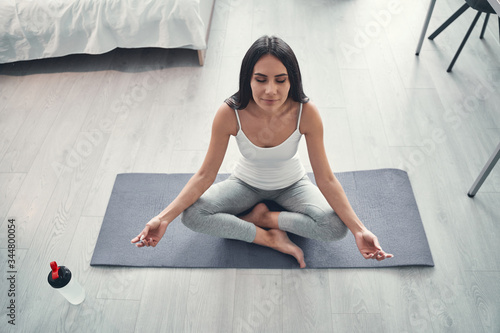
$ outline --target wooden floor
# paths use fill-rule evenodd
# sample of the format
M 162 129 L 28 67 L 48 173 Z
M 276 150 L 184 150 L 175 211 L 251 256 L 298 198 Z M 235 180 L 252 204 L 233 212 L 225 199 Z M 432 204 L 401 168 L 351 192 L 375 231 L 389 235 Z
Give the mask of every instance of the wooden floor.
M 3 279 L 0 291 L 0 331 L 7 332 L 500 332 L 500 209 L 500 165 L 494 170 L 474 199 L 467 198 L 467 191 L 500 140 L 500 51 L 497 19 L 491 19 L 484 40 L 479 39 L 481 19 L 451 73 L 445 71 L 475 13 L 471 9 L 433 41 L 426 40 L 419 58 L 414 53 L 429 1 L 336 0 L 217 0 L 205 66 L 199 68 L 196 52 L 185 50 L 116 50 L 101 56 L 78 55 L 61 58 L 0 65 L 0 238 Z M 382 168 L 401 168 L 408 171 L 435 262 L 435 268 L 298 270 L 170 269 L 96 268 L 88 266 L 117 172 L 195 172 L 200 165 L 208 144 L 212 116 L 222 101 L 236 90 L 240 62 L 248 46 L 262 34 L 276 34 L 284 38 L 295 50 L 301 66 L 306 94 L 319 106 L 326 128 L 325 141 L 334 172 Z M 71 268 L 76 279 L 84 286 L 88 297 L 80 306 L 72 306 L 47 284 L 46 279 L 52 259 Z M 15 284 L 16 326 L 8 325 L 7 230 L 9 217 L 16 220 Z M 429 34 L 463 3 L 458 0 L 439 0 L 429 28 Z M 239 153 L 233 141 L 220 172 L 229 172 Z M 301 157 L 310 171 L 305 146 L 301 146 Z M 136 221 L 139 232 L 146 221 Z

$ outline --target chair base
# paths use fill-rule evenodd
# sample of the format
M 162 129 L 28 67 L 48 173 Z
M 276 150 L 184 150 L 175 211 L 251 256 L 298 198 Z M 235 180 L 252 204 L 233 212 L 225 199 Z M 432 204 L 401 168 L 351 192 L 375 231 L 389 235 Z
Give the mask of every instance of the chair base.
M 451 72 L 464 46 L 483 12 L 478 10 L 475 16 L 473 21 L 453 58 L 450 64 L 447 69 L 447 72 Z M 432 40 L 436 37 L 445 29 L 467 10 L 470 6 L 467 3 L 462 6 L 447 20 L 435 31 L 427 38 Z M 480 39 L 484 39 L 484 35 L 488 22 L 490 13 L 486 12 L 486 17 L 480 35 Z M 500 15 L 499 17 L 499 38 L 500 36 Z
M 473 30 L 482 13 L 478 11 L 472 23 L 467 32 L 454 57 L 447 70 L 448 73 L 451 72 L 453 67 L 465 44 Z
M 436 37 L 460 16 L 470 7 L 468 4 L 465 4 L 461 7 L 447 20 L 433 33 L 427 38 L 431 40 L 432 40 Z

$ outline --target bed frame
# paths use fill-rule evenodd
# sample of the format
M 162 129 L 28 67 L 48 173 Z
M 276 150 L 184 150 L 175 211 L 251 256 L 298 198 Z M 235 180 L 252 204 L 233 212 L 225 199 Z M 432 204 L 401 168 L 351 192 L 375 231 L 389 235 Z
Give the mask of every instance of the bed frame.
M 206 37 L 207 46 L 208 48 L 208 41 L 210 30 L 213 13 L 214 8 L 215 4 L 215 0 L 200 0 L 200 14 L 204 24 L 206 30 L 205 39 Z M 205 61 L 206 49 L 201 50 L 197 50 L 198 54 L 198 58 L 200 66 L 203 66 Z

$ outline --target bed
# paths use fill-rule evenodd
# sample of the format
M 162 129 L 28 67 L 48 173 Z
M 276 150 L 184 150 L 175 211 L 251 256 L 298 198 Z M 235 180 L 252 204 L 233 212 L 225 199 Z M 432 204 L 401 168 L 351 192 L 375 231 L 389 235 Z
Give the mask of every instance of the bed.
M 138 48 L 147 47 L 170 48 L 185 48 L 198 51 L 199 64 L 203 66 L 211 19 L 215 0 L 0 0 L 0 63 L 4 63 L 62 56 L 81 53 L 90 54 L 102 54 L 117 48 Z

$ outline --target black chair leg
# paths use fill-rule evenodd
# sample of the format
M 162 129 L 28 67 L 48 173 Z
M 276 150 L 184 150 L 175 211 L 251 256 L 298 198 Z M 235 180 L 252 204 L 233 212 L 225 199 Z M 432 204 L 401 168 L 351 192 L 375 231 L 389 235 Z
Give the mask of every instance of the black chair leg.
M 473 21 L 464 38 L 459 48 L 454 57 L 447 70 L 447 72 L 451 72 L 452 69 L 455 63 L 465 44 L 469 37 L 481 14 L 481 13 L 482 12 L 478 11 Z
M 486 13 L 486 15 L 483 26 L 480 36 L 480 39 L 483 39 L 484 38 L 484 34 L 487 26 L 490 14 L 488 13 Z
M 465 4 L 457 10 L 450 18 L 446 21 L 433 33 L 427 38 L 431 40 L 432 40 L 436 37 L 447 27 L 462 14 L 470 7 L 468 4 Z

